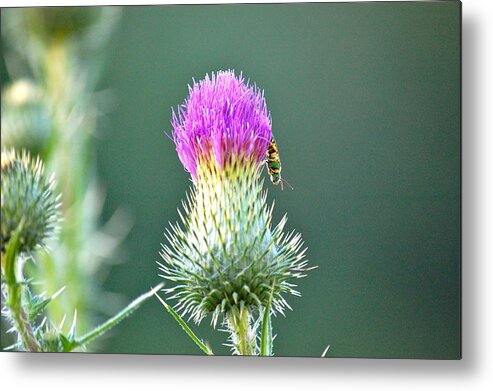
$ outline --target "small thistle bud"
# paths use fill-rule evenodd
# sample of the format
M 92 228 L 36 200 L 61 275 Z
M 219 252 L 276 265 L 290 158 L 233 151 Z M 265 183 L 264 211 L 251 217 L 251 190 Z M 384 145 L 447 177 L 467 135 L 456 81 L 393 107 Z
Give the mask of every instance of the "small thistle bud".
M 63 341 L 63 335 L 60 330 L 53 326 L 46 326 L 44 330 L 40 330 L 39 333 L 40 334 L 39 339 L 41 341 L 40 348 L 41 352 L 64 352 Z
M 46 149 L 53 126 L 49 108 L 43 98 L 41 91 L 32 82 L 25 80 L 18 80 L 6 88 L 2 93 L 1 116 L 1 125 L 2 133 L 1 144 L 3 149 L 27 149 L 32 156 L 40 155 Z
M 271 121 L 262 92 L 230 71 L 213 74 L 189 88 L 189 96 L 172 116 L 173 137 L 179 157 L 185 168 L 192 175 L 193 186 L 180 214 L 183 225 L 172 225 L 166 236 L 169 243 L 162 246 L 160 267 L 163 277 L 177 284 L 167 289 L 170 299 L 177 299 L 175 307 L 182 315 L 188 315 L 198 323 L 210 313 L 214 326 L 221 315 L 227 326 L 237 322 L 252 324 L 251 313 L 265 308 L 270 300 L 272 313 L 282 313 L 288 305 L 284 296 L 290 294 L 299 295 L 292 281 L 304 275 L 306 263 L 300 234 L 283 232 L 286 216 L 274 229 L 271 222 L 273 206 L 268 206 L 261 176 L 267 149 L 272 138 Z
M 33 7 L 31 8 L 17 8 L 5 9 L 2 13 L 2 33 L 8 44 L 12 45 L 18 52 L 25 51 L 27 46 L 32 50 L 40 51 L 40 45 L 49 46 L 53 44 L 68 41 L 79 44 L 85 49 L 98 49 L 109 38 L 109 34 L 114 27 L 122 11 L 117 7 Z
M 40 246 L 45 246 L 47 238 L 54 232 L 58 218 L 58 198 L 53 192 L 54 182 L 53 177 L 47 178 L 43 172 L 43 165 L 40 158 L 33 160 L 27 152 L 17 153 L 13 150 L 1 152 L 1 252 L 3 253 L 14 231 L 21 227 L 19 232 L 20 252 L 29 252 Z
M 23 28 L 30 34 L 44 40 L 61 39 L 71 37 L 71 35 L 78 34 L 87 30 L 100 20 L 104 12 L 104 7 L 51 7 L 47 8 L 40 7 L 38 8 L 30 8 L 24 9 L 18 14 L 22 16 Z

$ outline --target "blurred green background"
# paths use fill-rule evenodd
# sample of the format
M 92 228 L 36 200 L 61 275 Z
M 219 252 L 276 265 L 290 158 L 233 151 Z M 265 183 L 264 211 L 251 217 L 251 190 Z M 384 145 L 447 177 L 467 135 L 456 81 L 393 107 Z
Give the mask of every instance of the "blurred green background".
M 276 356 L 319 356 L 330 343 L 329 357 L 459 358 L 460 348 L 460 2 L 421 2 L 417 3 L 361 3 L 123 7 L 122 19 L 107 51 L 108 63 L 101 87 L 113 91 L 114 110 L 100 121 L 97 145 L 99 176 L 107 191 L 103 218 L 108 218 L 121 206 L 133 215 L 134 225 L 123 245 L 123 262 L 113 267 L 105 282 L 105 289 L 133 298 L 159 282 L 156 263 L 165 227 L 179 218 L 176 210 L 191 183 L 179 161 L 172 142 L 162 134 L 170 131 L 171 108 L 181 103 L 187 95 L 187 84 L 219 69 L 236 69 L 264 89 L 283 163 L 283 175 L 296 189 L 283 191 L 269 184 L 269 197 L 276 200 L 275 214 L 278 221 L 285 212 L 289 215 L 288 228 L 301 232 L 308 248 L 308 259 L 320 267 L 299 283 L 303 297 L 288 300 L 295 311 L 274 319 Z M 174 354 L 201 354 L 157 300 L 152 300 L 108 335 L 99 349 L 104 352 Z M 221 346 L 228 334 L 212 330 L 207 320 L 193 330 L 211 343 L 216 353 L 229 354 L 229 348 Z

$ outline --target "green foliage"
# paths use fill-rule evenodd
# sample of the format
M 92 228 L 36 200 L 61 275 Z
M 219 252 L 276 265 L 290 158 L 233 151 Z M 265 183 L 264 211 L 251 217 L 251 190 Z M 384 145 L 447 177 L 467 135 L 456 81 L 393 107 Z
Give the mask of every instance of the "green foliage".
M 24 295 L 23 300 L 25 304 L 25 307 L 29 322 L 33 323 L 36 319 L 43 311 L 50 302 L 64 290 L 64 287 L 47 299 L 44 294 L 37 295 L 32 293 L 30 289 L 24 289 Z
M 54 7 L 50 8 L 14 8 L 2 10 L 2 34 L 9 85 L 2 90 L 2 148 L 28 151 L 42 158 L 49 170 L 57 174 L 57 190 L 61 195 L 63 224 L 59 227 L 58 241 L 51 243 L 51 251 L 30 254 L 44 267 L 30 269 L 31 278 L 45 282 L 32 288 L 39 295 L 39 288 L 52 292 L 65 285 L 69 288 L 61 298 L 44 307 L 50 318 L 59 323 L 66 314 L 78 308 L 79 329 L 89 331 L 94 325 L 96 315 L 113 313 L 115 309 L 104 297 L 105 293 L 96 277 L 101 268 L 113 262 L 114 251 L 129 229 L 125 221 L 116 222 L 122 229 L 117 232 L 102 229 L 100 219 L 102 196 L 96 181 L 93 142 L 97 126 L 96 120 L 100 111 L 96 97 L 97 85 L 104 63 L 103 49 L 119 17 L 119 7 Z M 4 225 L 16 226 L 16 217 L 4 219 L 2 214 L 2 247 L 9 238 L 3 237 Z M 38 220 L 28 217 L 26 227 Z M 10 209 L 17 210 L 27 205 L 17 205 Z M 38 205 L 39 211 L 48 211 L 43 205 Z M 94 244 L 94 238 L 98 238 L 98 245 Z M 4 185 L 12 189 L 11 183 Z
M 29 154 L 24 152 L 20 155 L 12 150 L 7 152 L 2 152 L 1 161 L 1 213 L 2 217 L 1 238 L 2 293 L 5 298 L 5 306 L 1 313 L 9 320 L 18 337 L 17 341 L 13 347 L 19 350 L 47 352 L 67 352 L 80 348 L 112 328 L 128 316 L 157 291 L 161 286 L 139 297 L 117 314 L 106 322 L 80 337 L 76 337 L 76 311 L 68 335 L 63 334 L 65 315 L 59 325 L 45 317 L 39 325 L 36 320 L 44 313 L 48 306 L 65 288 L 60 289 L 50 297 L 46 297 L 44 293 L 33 295 L 30 285 L 33 281 L 24 279 L 23 270 L 28 254 L 45 245 L 45 240 L 55 230 L 58 219 L 58 197 L 53 193 L 54 180 L 45 176 L 41 160 L 31 160 Z
M 28 281 L 22 280 L 22 258 L 20 236 L 22 229 L 22 224 L 13 232 L 2 256 L 2 293 L 6 299 L 2 314 L 12 323 L 12 330 L 17 333 L 18 339 L 13 348 L 20 350 L 44 352 L 69 352 L 75 349 L 84 348 L 86 344 L 97 338 L 115 326 L 132 313 L 157 292 L 163 286 L 160 285 L 136 299 L 114 316 L 89 332 L 79 337 L 76 336 L 76 325 L 77 313 L 74 312 L 72 325 L 67 335 L 63 331 L 64 317 L 58 326 L 44 316 L 41 323 L 37 324 L 36 319 L 43 314 L 46 307 L 62 292 L 63 288 L 47 299 L 44 294 L 36 295 L 31 292 Z M 19 269 L 18 276 L 15 269 Z

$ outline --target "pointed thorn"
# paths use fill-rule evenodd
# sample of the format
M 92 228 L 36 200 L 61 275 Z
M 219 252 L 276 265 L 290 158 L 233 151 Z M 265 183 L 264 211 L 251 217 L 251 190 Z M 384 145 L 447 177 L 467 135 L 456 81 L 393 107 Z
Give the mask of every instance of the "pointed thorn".
M 66 286 L 64 286 L 61 288 L 51 296 L 51 298 L 52 300 L 56 298 L 58 296 L 65 290 Z

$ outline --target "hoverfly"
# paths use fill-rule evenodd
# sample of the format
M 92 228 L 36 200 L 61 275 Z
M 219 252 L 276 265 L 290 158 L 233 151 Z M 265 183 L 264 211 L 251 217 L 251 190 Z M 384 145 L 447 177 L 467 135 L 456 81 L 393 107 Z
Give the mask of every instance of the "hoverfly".
M 282 191 L 283 189 L 283 185 L 284 183 L 293 190 L 293 187 L 285 180 L 281 179 L 281 174 L 282 166 L 280 158 L 279 153 L 275 139 L 272 137 L 269 145 L 266 152 L 266 160 L 265 160 L 268 172 L 272 183 L 276 185 L 280 184 Z

